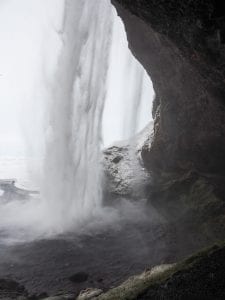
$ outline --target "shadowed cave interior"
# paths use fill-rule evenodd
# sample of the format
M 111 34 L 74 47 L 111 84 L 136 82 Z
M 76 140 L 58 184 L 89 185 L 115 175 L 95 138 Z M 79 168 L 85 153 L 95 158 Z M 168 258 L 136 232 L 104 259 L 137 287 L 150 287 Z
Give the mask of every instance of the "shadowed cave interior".
M 225 128 L 224 107 L 224 37 L 225 15 L 224 6 L 218 1 L 179 1 L 113 0 L 112 2 L 125 27 L 129 48 L 134 56 L 142 65 L 152 81 L 155 94 L 152 111 L 154 124 L 149 124 L 140 132 L 122 142 L 116 143 L 103 149 L 103 205 L 106 218 L 101 215 L 75 230 L 70 230 L 50 237 L 22 243 L 1 243 L 0 268 L 0 294 L 3 299 L 17 299 L 22 296 L 26 299 L 44 299 L 48 296 L 58 295 L 56 300 L 71 299 L 110 299 L 114 300 L 133 299 L 137 300 L 158 299 L 224 299 L 224 224 L 225 216 L 224 193 L 224 154 L 225 146 L 223 137 Z M 1 188 L 8 197 L 29 198 L 31 193 L 15 186 L 13 182 L 1 181 Z M 92 289 L 82 293 L 87 287 Z M 3 240 L 6 232 L 2 231 Z

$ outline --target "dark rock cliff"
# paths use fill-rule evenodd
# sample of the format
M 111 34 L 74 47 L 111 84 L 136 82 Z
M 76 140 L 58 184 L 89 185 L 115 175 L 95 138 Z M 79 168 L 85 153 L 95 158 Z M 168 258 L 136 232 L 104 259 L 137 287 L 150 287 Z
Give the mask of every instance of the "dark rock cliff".
M 168 212 L 173 217 L 182 215 L 179 210 L 186 213 L 189 209 L 190 216 L 196 214 L 198 219 L 202 218 L 209 224 L 219 222 L 214 219 L 225 215 L 224 197 L 225 193 L 225 91 L 225 5 L 222 1 L 202 0 L 171 1 L 161 0 L 111 0 L 124 23 L 130 48 L 135 57 L 139 60 L 151 77 L 156 94 L 156 99 L 153 107 L 154 123 L 154 136 L 151 143 L 146 142 L 142 150 L 142 157 L 145 165 L 151 173 L 153 180 L 149 190 L 151 201 Z M 199 190 L 199 179 L 203 186 Z M 210 221 L 204 216 L 209 215 Z
M 183 173 L 190 169 L 200 173 L 207 173 L 225 176 L 225 141 L 224 137 L 225 129 L 225 5 L 222 1 L 202 0 L 181 1 L 175 0 L 170 1 L 160 0 L 112 0 L 119 14 L 123 19 L 127 33 L 130 49 L 151 76 L 157 97 L 157 102 L 155 106 L 155 136 L 151 147 L 146 146 L 143 150 L 142 155 L 147 166 L 153 173 L 170 172 Z

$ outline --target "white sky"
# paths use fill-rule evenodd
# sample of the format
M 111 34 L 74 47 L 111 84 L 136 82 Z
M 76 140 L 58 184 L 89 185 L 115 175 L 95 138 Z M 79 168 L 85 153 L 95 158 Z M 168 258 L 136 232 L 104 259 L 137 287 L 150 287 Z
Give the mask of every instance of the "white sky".
M 37 133 L 37 128 L 40 124 L 43 87 L 41 83 L 42 70 L 45 66 L 42 53 L 46 52 L 45 42 L 54 45 L 58 44 L 54 40 L 57 36 L 52 29 L 53 26 L 57 28 L 57 21 L 62 10 L 63 0 L 0 0 L 0 93 L 0 155 L 21 155 L 26 154 L 29 142 L 30 132 Z M 52 61 L 50 61 L 47 68 L 51 68 Z M 34 139 L 32 143 L 38 142 Z M 54 14 L 50 13 L 54 10 Z

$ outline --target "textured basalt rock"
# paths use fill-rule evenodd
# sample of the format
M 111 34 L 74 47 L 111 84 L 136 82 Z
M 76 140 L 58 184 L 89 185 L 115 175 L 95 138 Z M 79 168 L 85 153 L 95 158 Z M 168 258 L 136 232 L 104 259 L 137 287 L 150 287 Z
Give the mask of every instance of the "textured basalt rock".
M 141 157 L 141 153 L 143 144 L 147 141 L 151 140 L 153 124 L 149 123 L 142 131 L 131 139 L 130 140 L 121 142 L 103 151 L 103 166 L 105 175 L 104 180 L 104 184 L 105 188 L 104 197 L 106 203 L 114 203 L 124 198 L 136 200 L 146 199 L 147 195 L 147 187 L 151 181 L 151 177 L 149 173 L 143 165 Z
M 191 170 L 200 173 L 205 173 L 225 175 L 225 142 L 224 138 L 225 130 L 225 26 L 225 5 L 219 1 L 206 0 L 182 1 L 174 0 L 170 1 L 162 0 L 112 0 L 125 25 L 130 48 L 133 53 L 146 69 L 152 79 L 157 98 L 154 108 L 155 122 L 155 130 L 154 139 L 151 146 L 147 145 L 143 148 L 142 155 L 146 166 L 157 175 L 156 179 L 160 177 L 162 172 L 181 174 Z

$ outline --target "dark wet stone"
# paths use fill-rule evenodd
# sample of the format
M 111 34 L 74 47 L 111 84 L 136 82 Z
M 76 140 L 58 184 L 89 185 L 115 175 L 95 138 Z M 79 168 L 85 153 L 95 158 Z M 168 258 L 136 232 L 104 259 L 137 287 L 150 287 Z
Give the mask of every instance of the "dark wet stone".
M 17 282 L 13 280 L 7 279 L 0 279 L 0 299 L 8 298 L 15 299 L 16 299 L 21 296 L 27 296 L 27 291 L 26 291 L 24 286 L 21 285 Z
M 123 157 L 121 156 L 116 156 L 112 161 L 112 162 L 117 164 L 118 163 L 121 161 Z
M 88 280 L 89 275 L 87 273 L 83 272 L 79 272 L 77 273 L 76 273 L 73 275 L 69 277 L 69 280 L 74 283 L 82 283 Z

